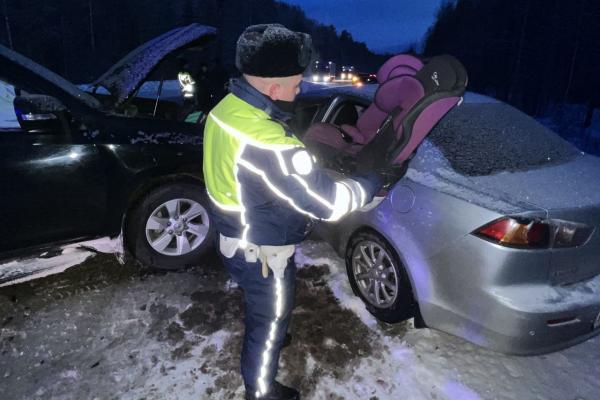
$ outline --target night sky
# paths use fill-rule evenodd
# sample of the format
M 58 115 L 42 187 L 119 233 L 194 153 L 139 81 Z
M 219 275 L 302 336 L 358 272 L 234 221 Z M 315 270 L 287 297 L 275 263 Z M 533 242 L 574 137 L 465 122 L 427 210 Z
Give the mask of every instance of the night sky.
M 365 42 L 372 50 L 384 50 L 388 48 L 408 45 L 414 42 L 420 42 L 428 28 L 434 21 L 436 13 L 443 0 L 303 0 L 282 0 L 288 3 L 299 5 L 309 17 L 325 24 L 333 24 L 339 32 L 344 29 L 350 32 L 355 39 Z

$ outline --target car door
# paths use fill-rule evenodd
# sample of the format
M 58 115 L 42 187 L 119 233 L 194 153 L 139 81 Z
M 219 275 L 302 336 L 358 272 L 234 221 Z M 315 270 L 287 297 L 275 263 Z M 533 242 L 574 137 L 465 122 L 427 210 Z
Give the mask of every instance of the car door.
M 28 71 L 16 74 L 14 70 L 6 69 L 0 73 L 0 203 L 0 253 L 48 243 L 69 240 L 94 234 L 101 229 L 106 213 L 106 187 L 107 181 L 101 152 L 95 144 L 87 144 L 81 138 L 86 129 L 65 129 L 59 128 L 44 132 L 31 132 L 21 128 L 17 115 L 19 111 L 14 105 L 16 98 L 25 95 L 53 95 L 66 106 L 74 127 L 79 116 L 67 105 L 75 99 L 60 98 L 60 90 L 52 91 L 48 83 L 42 80 L 36 81 L 36 76 Z

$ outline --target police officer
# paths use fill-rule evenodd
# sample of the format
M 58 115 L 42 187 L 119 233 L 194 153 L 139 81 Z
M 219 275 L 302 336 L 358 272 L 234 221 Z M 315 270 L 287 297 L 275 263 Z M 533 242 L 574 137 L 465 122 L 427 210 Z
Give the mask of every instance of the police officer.
M 299 392 L 276 381 L 279 355 L 287 329 L 294 301 L 296 267 L 293 261 L 294 246 L 302 241 L 308 233 L 311 220 L 335 221 L 370 202 L 380 186 L 375 174 L 367 174 L 368 178 L 357 178 L 334 181 L 316 165 L 312 156 L 290 130 L 286 122 L 290 119 L 294 99 L 298 93 L 303 73 L 310 61 L 312 45 L 310 35 L 291 31 L 279 24 L 248 26 L 237 42 L 236 65 L 244 77 L 231 80 L 229 94 L 210 112 L 205 126 L 204 147 L 204 172 L 207 189 L 212 205 L 212 219 L 219 234 L 219 249 L 225 265 L 234 281 L 243 289 L 245 300 L 245 332 L 241 360 L 241 368 L 246 391 L 246 399 L 299 399 Z

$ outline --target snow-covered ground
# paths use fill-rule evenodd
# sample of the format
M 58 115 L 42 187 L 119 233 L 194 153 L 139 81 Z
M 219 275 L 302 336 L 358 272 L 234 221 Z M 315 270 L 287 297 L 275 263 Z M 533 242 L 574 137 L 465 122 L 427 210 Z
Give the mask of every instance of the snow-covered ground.
M 382 350 L 378 357 L 362 359 L 351 375 L 342 380 L 323 379 L 318 388 L 315 399 L 321 399 L 333 392 L 347 399 L 361 399 L 376 396 L 380 399 L 544 399 L 597 399 L 600 387 L 600 342 L 596 339 L 564 351 L 536 357 L 518 357 L 501 355 L 475 346 L 440 332 L 427 329 L 417 330 L 409 322 L 403 335 L 388 335 L 386 326 L 377 322 L 366 310 L 358 298 L 353 295 L 347 279 L 344 263 L 324 242 L 307 242 L 301 248 L 296 257 L 297 263 L 311 265 L 329 265 L 331 273 L 328 283 L 342 307 L 352 310 L 377 338 Z
M 65 245 L 55 250 L 44 252 L 38 256 L 24 259 L 17 259 L 2 263 L 0 263 L 0 283 L 0 287 L 12 285 L 63 272 L 67 269 L 80 264 L 90 257 L 97 253 L 115 254 L 117 258 L 122 261 L 124 257 L 123 245 L 121 236 L 114 238 L 101 238 L 88 241 Z
M 156 274 L 128 265 L 119 265 L 114 256 L 92 253 L 84 263 L 63 273 L 0 289 L 0 399 L 242 399 L 243 387 L 238 373 L 239 351 L 243 330 L 241 292 L 231 283 L 217 259 L 207 259 L 202 266 L 178 272 Z M 390 326 L 376 321 L 353 294 L 347 280 L 344 263 L 326 243 L 308 240 L 301 245 L 296 255 L 298 274 L 297 303 L 292 324 L 293 345 L 283 350 L 280 380 L 301 388 L 305 399 L 453 399 L 523 399 L 590 400 L 600 398 L 600 340 L 596 338 L 561 352 L 535 357 L 513 357 L 492 352 L 437 331 L 413 328 L 411 321 Z M 101 240 L 101 248 L 109 251 L 114 242 Z

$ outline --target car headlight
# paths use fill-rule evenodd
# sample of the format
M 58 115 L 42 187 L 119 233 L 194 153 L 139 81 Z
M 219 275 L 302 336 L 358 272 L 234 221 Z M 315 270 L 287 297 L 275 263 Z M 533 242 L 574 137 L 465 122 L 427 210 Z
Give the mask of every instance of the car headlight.
M 341 79 L 344 80 L 346 79 L 346 74 L 344 73 L 341 74 Z
M 314 82 L 318 82 L 319 80 L 319 75 L 315 74 L 314 74 L 312 78 L 312 79 Z

